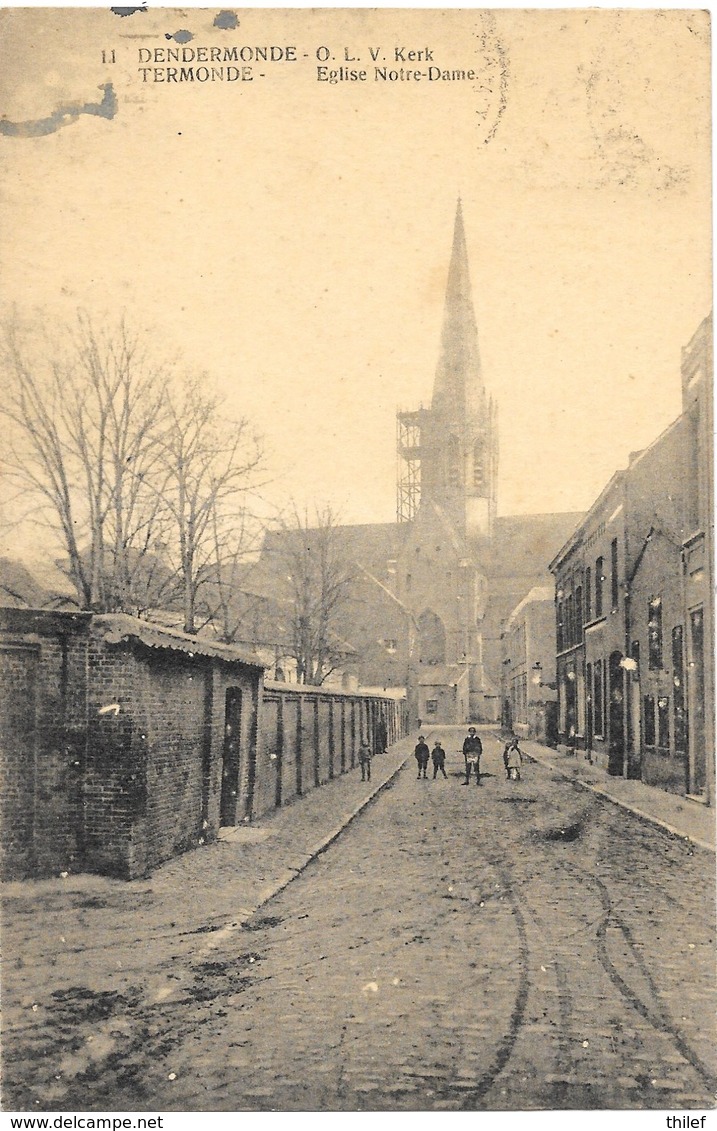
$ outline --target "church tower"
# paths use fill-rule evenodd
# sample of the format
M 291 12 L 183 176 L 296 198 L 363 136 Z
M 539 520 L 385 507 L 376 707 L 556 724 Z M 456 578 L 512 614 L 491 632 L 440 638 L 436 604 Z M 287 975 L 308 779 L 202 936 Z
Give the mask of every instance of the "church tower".
M 483 383 L 461 203 L 456 211 L 439 353 L 430 408 L 398 414 L 399 455 L 400 459 L 398 518 L 412 522 L 397 562 L 397 597 L 410 612 L 415 629 L 417 662 L 415 686 L 419 717 L 453 724 L 468 718 L 494 718 L 499 696 L 487 680 L 484 667 L 482 626 L 487 607 L 487 569 L 496 511 L 497 440 L 496 415 Z
M 399 453 L 402 458 L 403 479 L 420 480 L 420 500 L 438 505 L 461 535 L 471 543 L 485 543 L 491 539 L 496 507 L 497 451 L 497 426 L 495 406 L 487 396 L 482 376 L 476 319 L 473 304 L 462 208 L 459 199 L 455 219 L 452 250 L 448 274 L 440 348 L 430 410 L 399 414 Z M 401 514 L 401 475 L 399 481 L 399 518 L 413 518 L 415 514 Z

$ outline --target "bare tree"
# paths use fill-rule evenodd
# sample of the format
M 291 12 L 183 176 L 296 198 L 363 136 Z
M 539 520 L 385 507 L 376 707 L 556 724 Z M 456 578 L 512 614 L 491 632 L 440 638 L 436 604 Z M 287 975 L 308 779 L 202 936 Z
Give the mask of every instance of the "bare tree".
M 15 324 L 5 334 L 3 365 L 7 376 L 5 398 L 0 410 L 8 425 L 4 462 L 30 512 L 58 535 L 80 608 L 101 611 L 132 608 L 147 589 L 146 559 L 161 526 L 161 502 L 149 484 L 158 471 L 168 378 L 166 367 L 151 361 L 140 335 L 130 331 L 123 319 L 110 329 L 99 329 L 82 313 L 63 344 L 36 343 L 34 350 Z
M 297 663 L 297 676 L 300 683 L 321 685 L 346 654 L 341 639 L 342 616 L 346 611 L 350 598 L 350 588 L 355 576 L 355 565 L 344 545 L 337 516 L 329 505 L 315 511 L 312 522 L 295 507 L 273 543 L 276 548 L 275 567 L 281 571 L 283 585 L 288 586 L 291 652 Z
M 213 582 L 226 590 L 228 561 L 240 554 L 241 542 L 235 535 L 242 525 L 245 493 L 257 485 L 263 462 L 263 447 L 245 418 L 232 422 L 223 421 L 219 397 L 202 392 L 197 382 L 186 382 L 182 396 L 170 398 L 167 406 L 169 417 L 161 443 L 161 475 L 155 479 L 157 489 L 170 520 L 172 536 L 170 547 L 180 584 L 185 632 L 197 632 L 198 614 L 203 613 L 200 597 L 202 588 Z

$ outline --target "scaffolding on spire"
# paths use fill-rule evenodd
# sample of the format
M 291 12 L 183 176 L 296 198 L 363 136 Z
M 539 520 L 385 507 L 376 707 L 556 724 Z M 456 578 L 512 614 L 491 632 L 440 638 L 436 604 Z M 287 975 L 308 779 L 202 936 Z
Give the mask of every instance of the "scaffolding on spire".
M 419 508 L 421 490 L 421 433 L 424 420 L 429 411 L 422 408 L 412 411 L 398 411 L 397 418 L 397 522 L 413 521 Z

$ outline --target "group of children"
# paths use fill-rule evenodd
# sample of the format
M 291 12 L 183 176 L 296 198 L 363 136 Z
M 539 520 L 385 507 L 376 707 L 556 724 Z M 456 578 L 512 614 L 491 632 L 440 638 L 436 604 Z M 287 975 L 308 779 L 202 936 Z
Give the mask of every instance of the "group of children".
M 414 752 L 418 767 L 417 779 L 427 779 L 427 772 L 429 757 L 433 764 L 433 779 L 435 780 L 439 772 L 447 779 L 445 767 L 446 754 L 439 738 L 435 740 L 433 751 L 430 751 L 423 735 L 419 735 L 419 739 Z M 482 744 L 475 727 L 470 727 L 463 744 L 463 752 L 465 764 L 465 780 L 462 784 L 470 784 L 471 772 L 475 774 L 476 785 L 480 785 L 480 759 L 482 752 Z M 503 759 L 507 780 L 520 780 L 520 773 L 523 757 L 518 738 L 513 735 L 504 748 Z M 363 781 L 371 779 L 371 750 L 367 741 L 362 740 L 358 756 Z
M 417 779 L 427 779 L 429 755 L 433 763 L 433 780 L 437 777 L 439 770 L 446 779 L 445 762 L 446 755 L 439 738 L 435 740 L 434 749 L 430 752 L 423 735 L 419 735 L 419 740 L 414 752 L 418 767 Z M 471 772 L 475 774 L 476 785 L 480 785 L 480 758 L 482 754 L 482 744 L 475 727 L 470 727 L 463 745 L 463 752 L 465 764 L 465 779 L 462 784 L 466 785 L 470 784 Z M 519 780 L 523 757 L 517 736 L 512 736 L 504 748 L 503 760 L 507 780 Z

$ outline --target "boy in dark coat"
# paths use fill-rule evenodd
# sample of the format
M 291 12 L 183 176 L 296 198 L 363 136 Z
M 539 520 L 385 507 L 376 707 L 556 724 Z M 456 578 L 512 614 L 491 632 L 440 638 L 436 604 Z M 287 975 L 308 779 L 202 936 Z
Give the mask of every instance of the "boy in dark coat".
M 419 735 L 419 741 L 415 748 L 414 754 L 416 758 L 418 766 L 418 779 L 427 777 L 426 773 L 429 757 L 429 748 L 426 743 L 423 735 Z
M 475 727 L 470 727 L 463 744 L 463 752 L 465 761 L 466 779 L 462 784 L 468 785 L 470 781 L 471 768 L 475 771 L 476 784 L 480 786 L 480 759 L 482 752 L 482 744 Z
M 433 764 L 433 779 L 436 779 L 438 771 L 440 770 L 444 778 L 448 778 L 445 769 L 445 751 L 442 746 L 439 738 L 435 742 L 434 747 L 431 753 L 431 757 Z

